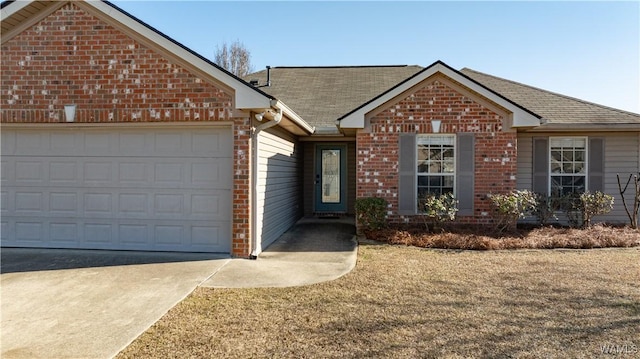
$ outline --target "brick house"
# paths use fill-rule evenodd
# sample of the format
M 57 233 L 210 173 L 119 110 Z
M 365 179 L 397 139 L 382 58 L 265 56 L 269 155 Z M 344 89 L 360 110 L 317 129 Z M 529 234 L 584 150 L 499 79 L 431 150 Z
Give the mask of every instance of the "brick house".
M 458 71 L 439 61 L 429 66 L 275 67 L 240 79 L 108 2 L 23 1 L 2 3 L 1 121 L 2 125 L 2 246 L 213 252 L 221 252 L 240 257 L 254 257 L 304 215 L 352 213 L 356 197 L 379 196 L 389 200 L 389 219 L 398 223 L 415 219 L 417 195 L 424 192 L 453 192 L 460 202 L 458 220 L 473 223 L 489 222 L 486 194 L 520 188 L 545 193 L 596 190 L 617 194 L 615 174 L 638 173 L 640 165 L 640 115 L 609 108 L 466 69 Z M 623 222 L 627 218 L 618 198 L 614 210 L 602 220 Z

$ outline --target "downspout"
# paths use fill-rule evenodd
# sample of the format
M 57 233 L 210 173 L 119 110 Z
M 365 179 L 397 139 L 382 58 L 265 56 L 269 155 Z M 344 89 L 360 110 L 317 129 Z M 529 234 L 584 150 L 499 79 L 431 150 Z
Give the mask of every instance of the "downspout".
M 251 212 L 251 250 L 250 259 L 256 259 L 258 254 L 257 247 L 257 234 L 256 230 L 257 226 L 257 217 L 258 209 L 257 204 L 258 180 L 258 160 L 259 146 L 258 135 L 262 131 L 275 126 L 279 124 L 283 116 L 282 110 L 280 107 L 277 113 L 273 114 L 273 120 L 261 124 L 253 129 L 252 134 L 252 169 L 251 173 L 252 177 Z M 267 113 L 272 111 L 268 110 L 255 115 L 255 117 L 258 121 L 262 121 Z

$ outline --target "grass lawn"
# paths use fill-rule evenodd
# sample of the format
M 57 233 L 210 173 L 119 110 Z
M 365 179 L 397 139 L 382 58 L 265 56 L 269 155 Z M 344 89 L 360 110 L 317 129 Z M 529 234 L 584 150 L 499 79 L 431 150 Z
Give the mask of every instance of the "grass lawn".
M 640 249 L 476 251 L 450 251 L 370 243 L 360 245 L 356 270 L 337 280 L 311 286 L 279 289 L 198 289 L 122 352 L 117 358 L 164 357 L 178 358 L 263 357 L 310 358 L 421 357 L 453 358 L 468 357 L 566 357 L 577 358 L 612 357 L 602 353 L 603 348 L 621 352 L 617 357 L 640 357 Z

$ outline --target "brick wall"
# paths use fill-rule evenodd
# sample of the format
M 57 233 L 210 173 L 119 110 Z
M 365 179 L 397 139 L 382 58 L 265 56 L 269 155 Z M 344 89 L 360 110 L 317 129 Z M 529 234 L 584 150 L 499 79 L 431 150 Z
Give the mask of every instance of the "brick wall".
M 243 118 L 233 117 L 233 95 L 203 79 L 107 23 L 105 23 L 71 2 L 2 45 L 1 98 L 1 123 L 57 123 L 65 127 L 64 104 L 77 104 L 76 123 L 166 122 L 185 121 L 229 121 L 233 123 L 234 142 L 233 227 L 233 255 L 245 257 L 249 255 L 249 207 L 250 125 L 248 116 Z
M 452 133 L 473 132 L 475 137 L 474 215 L 467 217 L 459 217 L 458 221 L 470 223 L 489 223 L 489 203 L 485 196 L 489 193 L 503 193 L 515 188 L 516 180 L 516 132 L 503 132 L 504 117 L 448 86 L 446 81 L 436 79 L 428 82 L 424 86 L 371 118 L 369 129 L 357 133 L 358 152 L 357 157 L 357 197 L 375 196 L 384 198 L 390 203 L 389 218 L 391 222 L 417 221 L 417 218 L 405 218 L 397 214 L 398 202 L 398 134 L 403 133 L 432 133 L 431 120 L 442 120 L 440 133 Z

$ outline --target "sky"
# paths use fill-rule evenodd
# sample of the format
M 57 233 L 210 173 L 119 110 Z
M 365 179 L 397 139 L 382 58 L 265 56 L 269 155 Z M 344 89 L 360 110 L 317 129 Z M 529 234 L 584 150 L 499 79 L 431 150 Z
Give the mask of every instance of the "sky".
M 418 1 L 404 2 L 380 1 L 369 2 L 317 1 L 234 1 L 143 1 L 117 0 L 114 4 L 203 56 L 212 60 L 218 46 L 239 41 L 249 50 L 255 71 L 274 66 L 428 65 L 440 60 L 457 69 L 467 68 L 592 102 L 640 114 L 640 1 L 616 2 L 541 1 L 451 2 Z

